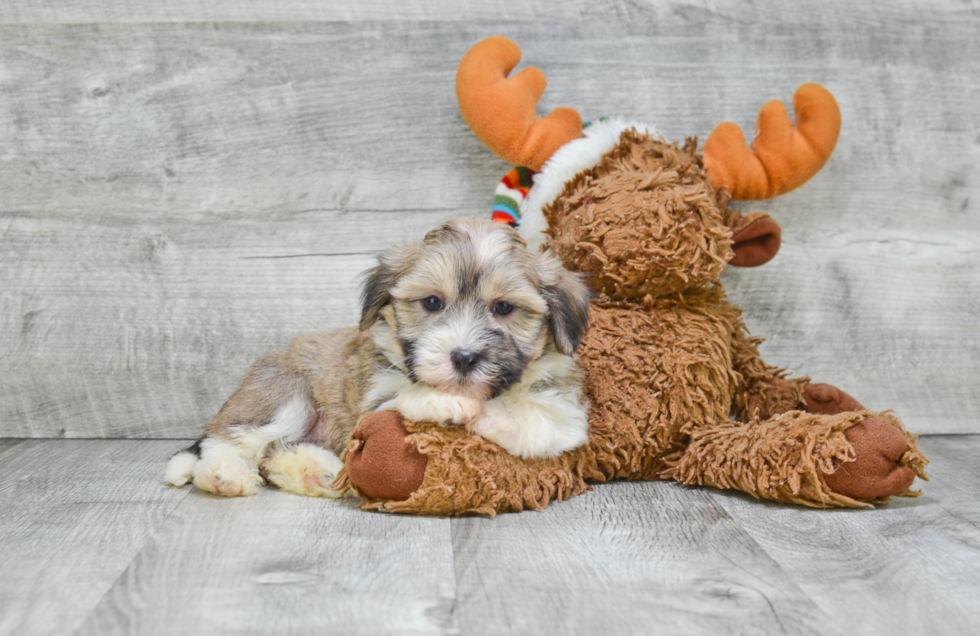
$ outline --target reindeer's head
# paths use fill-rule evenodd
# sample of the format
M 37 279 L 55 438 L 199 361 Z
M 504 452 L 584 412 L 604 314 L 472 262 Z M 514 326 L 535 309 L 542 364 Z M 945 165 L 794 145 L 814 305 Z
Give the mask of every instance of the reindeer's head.
M 534 110 L 547 81 L 537 68 L 527 68 L 511 78 L 506 77 L 521 59 L 520 49 L 510 40 L 496 35 L 477 44 L 462 58 L 455 83 L 463 117 L 482 142 L 504 160 L 538 171 L 529 195 L 521 206 L 521 232 L 532 246 L 546 244 L 573 270 L 589 273 L 596 292 L 615 298 L 640 298 L 648 294 L 657 296 L 715 282 L 727 263 L 747 267 L 767 262 L 779 250 L 780 228 L 769 216 L 757 212 L 745 217 L 727 206 L 728 200 L 767 199 L 801 186 L 823 166 L 833 150 L 840 127 L 840 113 L 832 94 L 816 84 L 801 85 L 794 96 L 795 127 L 780 101 L 768 102 L 759 113 L 755 140 L 750 150 L 739 127 L 732 123 L 721 124 L 711 134 L 699 155 L 695 138 L 682 145 L 667 143 L 643 125 L 616 120 L 593 123 L 584 129 L 577 111 L 562 107 L 540 119 Z

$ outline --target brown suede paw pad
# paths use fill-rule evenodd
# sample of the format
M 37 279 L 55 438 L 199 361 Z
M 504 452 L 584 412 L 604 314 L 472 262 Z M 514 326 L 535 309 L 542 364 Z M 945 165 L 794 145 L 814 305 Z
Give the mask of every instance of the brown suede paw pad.
M 888 420 L 881 417 L 870 417 L 843 432 L 855 453 L 856 461 L 843 463 L 832 473 L 824 475 L 825 482 L 834 492 L 859 500 L 866 501 L 900 494 L 908 490 L 917 475 L 913 469 L 898 462 L 909 447 L 903 432 Z
M 346 455 L 346 469 L 350 482 L 359 492 L 373 500 L 406 501 L 422 484 L 427 464 L 427 457 L 419 452 L 416 446 L 405 441 L 408 434 L 400 414 L 393 411 L 381 411 L 365 415 L 352 433 L 352 438 L 361 442 Z

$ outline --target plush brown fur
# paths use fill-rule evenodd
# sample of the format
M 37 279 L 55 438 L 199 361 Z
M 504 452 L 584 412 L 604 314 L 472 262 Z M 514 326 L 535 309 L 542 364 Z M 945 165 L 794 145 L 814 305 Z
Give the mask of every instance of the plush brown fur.
M 598 297 L 593 303 L 588 332 L 579 349 L 579 362 L 589 371 L 585 391 L 591 404 L 589 445 L 555 458 L 532 461 L 516 459 L 485 440 L 456 431 L 407 422 L 407 442 L 428 459 L 425 473 L 408 499 L 384 496 L 384 485 L 359 463 L 370 450 L 370 437 L 348 447 L 345 483 L 363 495 L 362 483 L 382 495 L 364 499 L 364 507 L 378 510 L 431 514 L 489 513 L 543 508 L 549 501 L 579 495 L 590 483 L 618 479 L 672 479 L 685 483 L 740 490 L 757 497 L 816 507 L 854 507 L 887 500 L 887 495 L 915 496 L 908 487 L 927 461 L 894 415 L 867 411 L 851 398 L 766 364 L 757 352 L 761 338 L 750 338 L 739 309 L 728 302 L 718 277 L 733 255 L 733 233 L 766 220 L 758 215 L 745 217 L 727 207 L 727 196 L 712 189 L 693 139 L 680 146 L 629 130 L 597 166 L 576 176 L 544 214 L 549 222 L 549 246 L 569 269 L 586 273 Z M 880 457 L 878 442 L 891 431 L 906 442 L 897 455 L 869 467 L 855 479 L 843 479 L 842 466 L 858 465 L 859 454 Z M 766 234 L 760 242 L 749 236 L 756 260 L 773 238 Z M 851 439 L 847 432 L 860 424 L 871 433 Z M 836 473 L 839 486 L 831 489 L 827 479 Z

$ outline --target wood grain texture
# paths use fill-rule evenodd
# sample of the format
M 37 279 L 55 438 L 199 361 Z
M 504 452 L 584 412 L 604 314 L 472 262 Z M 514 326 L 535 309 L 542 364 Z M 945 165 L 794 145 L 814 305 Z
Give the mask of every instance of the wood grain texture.
M 165 462 L 182 444 L 176 441 L 66 440 L 32 440 L 4 453 L 0 462 L 0 541 L 3 547 L 0 582 L 0 634 L 71 634 L 142 548 L 147 539 L 181 501 L 187 492 L 161 486 Z
M 825 612 L 827 630 L 848 634 L 889 634 L 898 631 L 913 633 L 969 634 L 976 630 L 976 618 L 980 613 L 980 500 L 947 483 L 943 477 L 915 484 L 925 492 L 921 498 L 896 500 L 870 511 L 829 510 L 810 515 L 798 508 L 770 504 L 732 493 L 713 492 L 715 500 L 814 602 Z M 965 454 L 925 440 L 924 448 L 933 460 L 926 472 L 948 474 L 962 460 L 976 462 L 976 436 L 971 436 L 973 451 Z M 975 474 L 959 473 L 955 479 L 974 491 L 978 485 Z
M 0 439 L 0 455 L 30 440 L 20 439 Z
M 660 482 L 615 482 L 541 512 L 447 520 L 390 516 L 356 510 L 350 501 L 316 500 L 264 488 L 257 497 L 228 500 L 165 485 L 161 479 L 167 457 L 185 442 L 141 440 L 30 440 L 6 451 L 0 464 L 0 539 L 4 547 L 0 581 L 0 635 L 44 633 L 115 634 L 498 634 L 502 633 L 623 634 L 970 634 L 980 607 L 980 483 L 976 465 L 980 436 L 921 437 L 922 446 L 933 458 L 923 496 L 868 510 L 814 510 L 756 501 L 737 494 Z
M 357 2 L 327 2 L 319 0 L 170 0 L 166 2 L 148 3 L 142 0 L 123 0 L 68 2 L 64 0 L 12 0 L 0 7 L 0 23 L 51 23 L 66 24 L 91 23 L 195 22 L 361 21 L 415 21 L 419 20 L 462 21 L 499 20 L 503 15 L 510 19 L 530 20 L 541 19 L 579 20 L 589 17 L 625 18 L 629 12 L 621 0 L 569 0 L 558 3 L 538 0 L 517 3 L 504 0 L 364 0 Z
M 714 501 L 709 491 L 688 489 L 674 483 L 652 482 L 642 484 L 619 482 L 598 486 L 594 492 L 550 507 L 543 512 L 501 516 L 493 519 L 469 518 L 452 522 L 458 601 L 453 615 L 461 633 L 642 634 L 818 634 L 825 619 L 823 613 L 780 568 Z
M 928 456 L 941 458 L 941 460 L 933 463 L 927 468 L 930 479 L 937 480 L 949 486 L 963 494 L 980 502 L 980 440 L 980 436 L 945 435 L 921 437 L 921 446 Z M 973 517 L 975 524 L 980 528 L 980 514 Z
M 264 488 L 254 497 L 227 500 L 192 491 L 79 628 L 78 634 L 399 634 L 442 634 L 455 594 L 449 520 L 386 516 L 357 510 L 352 499 L 332 500 L 306 498 Z
M 412 10 L 455 20 L 448 8 L 409 3 L 388 22 L 361 22 L 354 4 L 298 3 L 80 3 L 64 9 L 75 24 L 49 24 L 65 5 L 14 3 L 2 8 L 0 40 L 0 434 L 15 436 L 191 437 L 223 402 L 253 359 L 300 334 L 354 324 L 358 276 L 376 251 L 457 215 L 486 214 L 494 185 L 507 168 L 474 139 L 458 115 L 452 88 L 456 62 L 469 45 L 494 31 L 509 35 L 524 47 L 525 60 L 544 69 L 550 82 L 540 108 L 573 105 L 587 117 L 613 113 L 653 122 L 670 139 L 706 132 L 726 118 L 750 130 L 760 105 L 772 97 L 788 101 L 794 88 L 805 81 L 821 81 L 836 94 L 845 124 L 835 156 L 813 181 L 794 193 L 745 208 L 767 210 L 783 225 L 784 248 L 775 261 L 757 270 L 729 273 L 724 280 L 753 332 L 770 338 L 763 351 L 768 361 L 840 386 L 873 408 L 894 408 L 913 431 L 980 432 L 975 386 L 980 385 L 980 111 L 980 24 L 976 3 L 933 3 L 923 12 L 904 2 L 870 9 L 853 2 L 802 8 L 796 3 L 705 4 L 614 2 L 608 19 L 579 22 L 477 22 L 460 8 L 460 23 L 415 22 Z M 277 9 L 299 20 L 304 10 L 324 12 L 320 22 L 279 22 L 265 14 Z M 146 7 L 147 23 L 123 23 Z M 498 17 L 520 17 L 522 10 L 508 6 Z
M 729 20 L 747 24 L 810 24 L 840 21 L 840 12 L 846 12 L 852 23 L 874 28 L 897 23 L 915 23 L 915 13 L 928 15 L 933 19 L 952 21 L 977 17 L 978 9 L 975 0 L 953 3 L 946 0 L 899 0 L 887 3 L 855 3 L 844 0 L 825 0 L 819 3 L 732 0 L 710 1 L 605 0 L 549 2 L 545 0 L 525 0 L 521 2 L 478 0 L 372 0 L 350 3 L 309 0 L 171 0 L 149 4 L 141 0 L 9 0 L 0 6 L 0 23 L 17 24 L 55 23 L 59 24 L 155 22 L 261 22 L 298 21 L 432 20 L 456 22 L 486 20 L 656 20 L 659 24 L 703 20 Z

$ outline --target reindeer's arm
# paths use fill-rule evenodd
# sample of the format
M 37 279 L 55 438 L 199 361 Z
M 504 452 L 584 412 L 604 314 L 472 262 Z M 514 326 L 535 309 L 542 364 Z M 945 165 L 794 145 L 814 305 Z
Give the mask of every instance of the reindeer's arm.
M 758 417 L 765 419 L 793 410 L 806 410 L 806 388 L 811 380 L 807 377 L 789 378 L 786 370 L 766 364 L 757 350 L 764 338 L 750 336 L 740 317 L 736 322 L 732 340 L 732 349 L 733 368 L 740 375 L 733 398 L 733 416 L 740 421 L 749 421 L 758 412 Z

